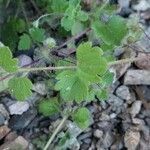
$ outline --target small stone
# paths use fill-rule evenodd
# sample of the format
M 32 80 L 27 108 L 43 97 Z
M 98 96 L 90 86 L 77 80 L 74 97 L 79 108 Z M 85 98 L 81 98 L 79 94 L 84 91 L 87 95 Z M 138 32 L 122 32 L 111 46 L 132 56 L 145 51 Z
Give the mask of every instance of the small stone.
M 101 121 L 105 121 L 110 120 L 110 119 L 109 115 L 108 115 L 104 113 L 102 113 L 99 119 Z
M 9 149 L 15 150 L 19 150 L 17 149 L 22 150 L 26 150 L 27 149 L 29 144 L 28 143 L 22 136 L 18 136 L 14 141 L 4 143 L 1 147 L 0 145 L 0 149 L 3 150 L 11 150 Z
M 141 125 L 141 126 L 145 124 L 143 120 L 138 118 L 132 118 L 132 122 L 135 124 Z
M 98 129 L 94 131 L 94 137 L 98 138 L 102 138 L 103 134 L 103 131 Z
M 0 104 L 0 125 L 2 125 L 8 122 L 9 118 L 9 114 L 7 110 L 5 108 L 3 104 Z
M 88 133 L 84 133 L 78 136 L 78 140 L 81 141 L 87 138 L 89 138 L 93 135 L 92 134 L 91 132 L 86 132 Z
M 92 142 L 91 138 L 87 138 L 83 140 L 84 143 L 89 144 Z
M 37 114 L 37 110 L 35 108 L 31 108 L 33 109 L 30 109 L 22 114 L 23 115 L 14 115 L 10 118 L 9 123 L 9 127 L 13 130 L 21 131 L 29 125 L 33 120 L 36 116 Z
M 123 85 L 119 87 L 116 91 L 117 96 L 125 100 L 130 100 L 131 98 L 130 92 L 128 87 L 124 85 Z
M 134 117 L 139 113 L 141 109 L 142 103 L 141 101 L 135 101 L 132 105 L 130 112 L 131 116 Z
M 9 106 L 9 111 L 11 115 L 20 115 L 27 111 L 29 108 L 29 103 L 25 101 L 26 102 L 20 102 L 18 101 L 13 104 Z
M 143 0 L 139 1 L 140 2 L 136 5 L 133 5 L 133 9 L 137 11 L 146 11 L 149 7 L 150 9 L 150 5 L 149 0 Z
M 11 129 L 6 126 L 1 126 L 0 129 L 0 140 L 6 136 L 10 131 L 10 130 Z
M 150 71 L 148 70 L 128 70 L 125 76 L 124 80 L 124 84 L 127 85 L 150 85 Z
M 145 69 L 149 70 L 150 68 L 150 54 L 148 53 L 149 54 L 143 53 L 139 53 L 138 56 L 138 57 L 142 59 L 135 62 L 135 63 L 137 67 L 141 69 Z
M 34 84 L 33 89 L 34 91 L 41 95 L 46 95 L 47 91 L 46 89 L 46 85 L 45 84 L 41 82 L 38 82 Z
M 121 8 L 124 7 L 129 7 L 130 3 L 130 0 L 118 0 L 118 2 Z
M 32 63 L 32 59 L 28 56 L 23 54 L 19 56 L 18 55 L 19 63 L 20 68 L 21 67 L 30 65 Z
M 128 130 L 125 134 L 124 141 L 125 145 L 128 150 L 136 150 L 137 147 L 140 141 L 140 133 L 137 131 Z
M 113 113 L 111 114 L 110 115 L 111 120 L 112 119 L 116 118 L 117 114 Z
M 110 147 L 113 143 L 115 139 L 113 134 L 111 132 L 107 132 L 105 135 L 101 144 L 103 144 L 100 146 L 106 149 Z
M 118 57 L 124 53 L 125 49 L 121 48 L 117 48 L 116 50 L 115 48 L 114 55 L 116 57 Z
M 15 132 L 10 132 L 5 138 L 5 143 L 7 141 L 11 141 L 18 137 L 17 133 Z

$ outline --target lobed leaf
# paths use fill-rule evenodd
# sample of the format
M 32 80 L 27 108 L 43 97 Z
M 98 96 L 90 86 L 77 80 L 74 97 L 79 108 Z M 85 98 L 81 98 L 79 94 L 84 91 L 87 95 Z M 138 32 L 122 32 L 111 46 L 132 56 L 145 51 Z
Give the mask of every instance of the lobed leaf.
M 30 48 L 31 44 L 31 40 L 29 35 L 27 34 L 23 34 L 20 38 L 19 44 L 18 45 L 18 49 L 21 50 L 26 50 Z
M 78 48 L 77 49 L 77 61 L 78 65 L 77 63 L 78 69 L 79 69 L 85 73 L 95 78 L 99 77 L 98 76 L 98 75 L 102 75 L 107 69 L 107 62 L 105 58 L 103 56 L 102 58 L 103 52 L 99 47 L 92 47 L 92 43 L 90 42 L 85 42 L 87 43 L 80 44 Z
M 9 48 L 5 46 L 1 46 L 3 47 L 0 47 L 0 67 L 2 67 L 5 71 L 9 72 L 13 72 L 17 71 L 18 67 L 18 63 L 17 59 L 13 58 L 12 59 L 12 54 Z
M 90 124 L 91 115 L 88 109 L 84 107 L 77 109 L 77 111 L 75 111 L 73 115 L 73 119 L 78 126 L 83 129 L 87 128 Z
M 55 115 L 53 114 L 58 113 L 60 108 L 59 109 L 59 104 L 57 98 L 52 98 L 50 99 L 45 99 L 41 101 L 38 105 L 38 109 L 40 113 L 41 113 L 45 116 Z
M 78 103 L 85 99 L 88 93 L 88 87 L 87 83 L 81 80 L 78 76 L 75 71 L 64 71 L 59 74 L 57 74 L 59 75 L 55 78 L 59 80 L 58 81 L 55 86 L 55 87 L 56 90 L 60 90 L 60 94 L 63 99 L 67 101 L 71 101 L 75 100 Z
M 31 90 L 32 88 L 32 83 L 28 78 L 24 77 L 18 77 L 10 79 L 8 84 L 10 91 L 15 98 L 20 101 L 24 100 L 28 97 L 31 96 L 32 92 Z

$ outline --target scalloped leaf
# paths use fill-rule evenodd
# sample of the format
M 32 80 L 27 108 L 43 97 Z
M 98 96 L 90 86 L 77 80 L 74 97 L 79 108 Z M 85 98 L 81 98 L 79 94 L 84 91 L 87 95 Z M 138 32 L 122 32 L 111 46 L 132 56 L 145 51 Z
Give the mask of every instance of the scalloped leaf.
M 32 95 L 32 90 L 31 92 L 32 86 L 33 86 L 31 81 L 26 77 L 18 77 L 10 79 L 8 84 L 10 91 L 15 98 L 20 101 L 22 101 L 26 99 L 27 98 Z
M 0 47 L 0 67 L 2 67 L 5 71 L 10 72 L 14 72 L 18 70 L 18 60 L 16 58 L 12 58 L 12 54 L 9 48 L 5 46 L 1 46 L 3 47 Z

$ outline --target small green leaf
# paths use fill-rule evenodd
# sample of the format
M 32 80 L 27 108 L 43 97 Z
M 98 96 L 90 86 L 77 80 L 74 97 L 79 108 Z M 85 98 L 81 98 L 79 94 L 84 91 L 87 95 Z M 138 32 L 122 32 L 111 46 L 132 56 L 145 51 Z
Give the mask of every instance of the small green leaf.
M 108 71 L 105 73 L 104 74 L 102 77 L 102 78 L 101 82 L 102 86 L 108 87 L 109 86 L 113 83 L 114 77 L 114 73 L 113 73 L 109 71 Z
M 20 38 L 20 39 L 18 47 L 19 50 L 26 50 L 30 48 L 31 44 L 31 40 L 28 34 L 23 34 Z
M 81 22 L 77 22 L 77 20 L 73 25 L 71 31 L 72 35 L 76 35 L 80 33 L 84 30 L 84 26 Z
M 77 19 L 84 22 L 88 20 L 88 14 L 85 12 L 80 10 L 77 14 Z
M 76 111 L 75 111 L 73 115 L 73 119 L 78 126 L 83 129 L 87 128 L 90 124 L 91 115 L 88 109 L 84 107 L 83 107 L 81 108 L 80 108 Z
M 75 100 L 78 103 L 82 101 L 87 97 L 88 93 L 88 87 L 87 83 L 81 80 L 76 73 L 77 72 L 71 71 L 64 71 L 60 73 L 59 73 L 56 79 L 58 80 L 58 81 L 55 86 L 56 91 L 57 90 L 60 90 L 60 94 L 63 99 L 67 101 L 71 101 Z
M 55 1 L 57 0 L 52 0 L 51 4 L 52 2 L 51 7 L 53 11 L 53 12 L 57 12 L 61 13 L 65 12 L 66 8 L 67 10 L 68 5 L 68 1 L 67 0 L 63 0 Z
M 99 100 L 104 100 L 108 99 L 109 94 L 108 93 L 108 89 L 102 89 L 98 91 L 97 91 L 96 95 Z
M 10 72 L 14 72 L 18 70 L 18 63 L 17 59 L 13 58 L 12 59 L 12 54 L 9 48 L 5 46 L 1 47 L 0 48 L 0 67 L 2 67 L 5 71 Z
M 42 100 L 38 105 L 38 109 L 40 113 L 41 113 L 45 116 L 50 116 L 56 114 L 54 113 L 58 113 L 60 108 L 59 109 L 59 104 L 57 100 L 57 98 L 53 98 L 49 99 L 48 100 L 46 99 Z
M 28 78 L 24 77 L 19 77 L 17 78 L 18 77 L 10 79 L 8 85 L 12 94 L 17 100 L 22 101 L 26 99 L 27 97 L 31 96 L 32 92 L 31 90 L 32 88 L 32 83 Z
M 92 47 L 92 43 L 90 42 L 85 42 L 87 43 L 80 44 L 78 48 L 77 49 L 77 63 L 78 69 L 79 69 L 85 73 L 86 73 L 94 77 L 98 77 L 98 75 L 101 75 L 106 72 L 107 68 L 107 63 L 106 59 L 102 56 L 103 54 L 103 50 L 102 52 L 101 48 L 97 47 Z
M 34 42 L 42 42 L 44 39 L 44 33 L 45 33 L 44 29 L 40 28 L 31 28 L 29 31 L 30 34 Z
M 107 47 L 111 48 L 109 47 L 113 45 L 116 46 L 114 45 L 119 45 L 125 36 L 126 36 L 127 32 L 127 26 L 125 20 L 119 16 L 115 15 L 109 17 L 107 22 L 100 21 L 96 21 L 92 24 L 92 28 L 98 37 L 99 37 L 103 40 L 104 44 L 108 45 Z

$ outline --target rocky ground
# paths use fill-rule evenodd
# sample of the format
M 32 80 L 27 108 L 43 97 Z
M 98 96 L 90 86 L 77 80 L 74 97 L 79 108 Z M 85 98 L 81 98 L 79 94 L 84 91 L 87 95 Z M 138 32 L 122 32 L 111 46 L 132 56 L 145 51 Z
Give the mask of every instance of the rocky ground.
M 141 22 L 145 27 L 143 35 L 140 41 L 133 45 L 134 49 L 130 48 L 127 50 L 122 48 L 115 51 L 114 54 L 117 58 L 123 58 L 129 56 L 131 57 L 137 55 L 145 59 L 142 61 L 138 61 L 134 64 L 128 63 L 114 66 L 111 68 L 116 75 L 114 83 L 110 88 L 110 94 L 108 100 L 104 101 L 96 101 L 88 104 L 87 107 L 91 112 L 93 117 L 91 125 L 86 131 L 82 132 L 77 128 L 76 129 L 72 122 L 68 120 L 67 125 L 70 131 L 72 127 L 76 131 L 75 136 L 75 142 L 70 144 L 71 150 L 75 150 L 79 149 L 84 150 L 134 150 L 150 150 L 150 25 L 149 27 L 150 19 L 150 0 L 142 0 L 138 2 L 133 2 L 131 6 L 129 5 L 128 1 L 120 0 L 120 14 L 124 16 L 130 16 L 138 14 Z M 35 104 L 42 97 L 49 92 L 44 82 L 37 77 L 37 81 L 34 85 L 32 97 L 24 102 L 19 102 L 15 101 L 6 93 L 2 93 L 0 96 L 0 150 L 13 149 L 20 149 L 20 145 L 24 149 L 34 150 L 32 149 L 40 150 L 48 139 L 47 135 L 52 133 L 52 132 L 60 121 L 59 115 L 54 115 L 56 116 L 46 118 L 38 114 Z M 31 64 L 31 60 L 27 55 L 22 55 L 20 60 L 28 59 Z

